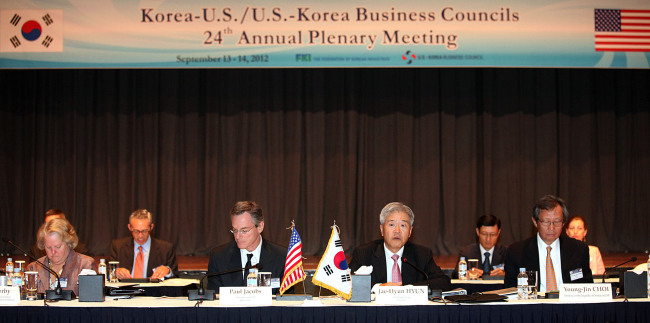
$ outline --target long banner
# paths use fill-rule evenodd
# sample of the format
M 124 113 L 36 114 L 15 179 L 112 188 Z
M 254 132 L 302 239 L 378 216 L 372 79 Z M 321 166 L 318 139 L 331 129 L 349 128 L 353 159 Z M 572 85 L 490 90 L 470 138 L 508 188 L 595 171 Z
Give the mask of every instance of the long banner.
M 646 0 L 516 0 L 391 1 L 383 0 L 315 1 L 263 0 L 224 1 L 206 0 L 41 0 L 10 0 L 0 2 L 0 68 L 206 68 L 345 67 L 530 67 L 647 68 L 650 49 L 650 2 Z

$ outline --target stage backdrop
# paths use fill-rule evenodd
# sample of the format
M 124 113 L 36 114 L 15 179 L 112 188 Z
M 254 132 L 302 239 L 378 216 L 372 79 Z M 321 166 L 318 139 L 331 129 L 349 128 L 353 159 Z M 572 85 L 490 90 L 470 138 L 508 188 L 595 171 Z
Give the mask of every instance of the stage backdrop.
M 4 85 L 0 93 L 0 119 L 2 151 L 0 167 L 0 234 L 26 246 L 31 244 L 48 208 L 64 209 L 93 254 L 107 254 L 110 240 L 127 234 L 127 216 L 137 208 L 149 208 L 157 220 L 153 235 L 176 243 L 179 254 L 206 254 L 210 248 L 232 240 L 228 212 L 236 201 L 250 199 L 260 202 L 266 215 L 265 238 L 288 245 L 290 221 L 294 219 L 308 255 L 324 252 L 334 220 L 339 227 L 345 250 L 380 237 L 378 214 L 386 203 L 400 200 L 413 208 L 416 216 L 413 240 L 441 254 L 455 254 L 459 247 L 475 241 L 474 224 L 478 216 L 489 212 L 503 219 L 502 242 L 506 244 L 531 236 L 531 207 L 538 197 L 551 193 L 565 198 L 572 213 L 584 215 L 589 225 L 587 240 L 605 251 L 644 251 L 650 246 L 649 190 L 650 140 L 650 74 L 645 70 L 483 69 L 332 69 L 182 70 L 0 70 Z
M 108 0 L 56 1 L 14 0 L 0 2 L 0 68 L 164 68 L 301 67 L 418 67 L 427 66 L 532 67 L 620 67 L 647 68 L 650 49 L 650 5 L 647 0 L 608 0 L 586 1 L 564 0 L 503 0 L 489 1 L 475 0 L 433 1 L 404 0 L 399 2 L 384 0 L 324 1 L 251 0 L 243 1 L 178 0 L 156 1 L 112 1 Z

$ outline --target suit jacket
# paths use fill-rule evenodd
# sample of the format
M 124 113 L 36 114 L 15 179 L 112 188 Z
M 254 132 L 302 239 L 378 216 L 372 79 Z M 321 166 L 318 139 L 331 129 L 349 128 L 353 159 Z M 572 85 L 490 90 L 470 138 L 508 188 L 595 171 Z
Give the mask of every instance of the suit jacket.
M 456 262 L 456 266 L 452 274 L 452 278 L 458 278 L 458 262 L 460 261 L 460 257 L 465 257 L 467 261 L 467 259 L 479 259 L 479 268 L 482 269 L 482 256 L 478 242 L 466 246 L 460 249 L 458 258 Z M 496 244 L 494 248 L 493 252 L 490 258 L 490 263 L 493 267 L 504 264 L 507 247 L 500 244 Z
M 591 270 L 589 266 L 589 253 L 588 246 L 582 242 L 572 238 L 562 235 L 559 239 L 560 246 L 562 279 L 564 283 L 593 283 L 593 278 Z M 540 271 L 539 255 L 537 243 L 537 234 L 531 238 L 517 242 L 508 247 L 505 260 L 505 278 L 504 283 L 506 288 L 511 287 L 516 287 L 517 283 L 516 280 L 519 272 L 519 268 L 526 268 L 526 270 Z M 582 269 L 583 277 L 572 281 L 570 275 L 571 271 L 578 268 Z
M 151 277 L 155 268 L 159 266 L 168 266 L 172 271 L 172 275 L 176 275 L 178 272 L 178 265 L 174 245 L 168 242 L 151 237 L 151 244 L 147 266 L 147 277 Z M 126 268 L 131 271 L 134 264 L 134 238 L 130 236 L 111 241 L 111 254 L 109 260 L 120 261 L 119 267 Z
M 213 273 L 242 268 L 241 254 L 235 240 L 215 248 L 210 253 L 208 268 L 208 273 Z M 283 278 L 285 261 L 288 249 L 271 242 L 266 239 L 262 239 L 262 244 L 259 263 L 263 266 L 260 271 L 267 272 L 271 272 L 271 278 Z M 238 271 L 233 273 L 209 277 L 208 280 L 208 289 L 213 290 L 219 294 L 218 288 L 222 286 L 226 287 L 235 286 L 246 286 L 242 271 Z
M 403 257 L 407 258 L 408 261 L 427 273 L 429 280 L 421 273 L 407 263 L 403 262 L 401 268 L 402 283 L 405 285 L 424 285 L 428 284 L 431 289 L 451 290 L 451 285 L 450 278 L 446 275 L 434 261 L 432 251 L 428 248 L 408 242 L 404 245 Z M 387 283 L 387 274 L 386 261 L 384 249 L 384 239 L 379 239 L 358 247 L 354 250 L 350 264 L 350 268 L 353 273 L 362 266 L 373 266 L 373 271 L 371 275 L 371 284 L 382 283 Z
M 91 257 L 77 253 L 73 250 L 71 250 L 63 267 L 60 277 L 67 279 L 67 287 L 61 289 L 72 290 L 77 295 L 79 294 L 78 285 L 78 277 L 82 269 L 89 269 L 97 271 L 98 267 L 94 259 Z M 27 271 L 37 271 L 39 276 L 38 293 L 44 293 L 45 291 L 50 289 L 50 285 L 49 281 L 50 277 L 50 273 L 42 266 L 36 262 L 32 262 L 27 267 Z M 37 259 L 46 266 L 50 263 L 46 256 Z

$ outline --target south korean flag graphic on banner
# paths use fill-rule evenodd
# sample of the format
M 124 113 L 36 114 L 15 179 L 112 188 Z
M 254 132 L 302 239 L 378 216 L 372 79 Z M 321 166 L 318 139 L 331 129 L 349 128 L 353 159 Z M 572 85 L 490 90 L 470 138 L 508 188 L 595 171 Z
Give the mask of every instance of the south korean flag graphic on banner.
M 0 52 L 63 52 L 63 10 L 44 9 L 42 10 L 0 10 Z

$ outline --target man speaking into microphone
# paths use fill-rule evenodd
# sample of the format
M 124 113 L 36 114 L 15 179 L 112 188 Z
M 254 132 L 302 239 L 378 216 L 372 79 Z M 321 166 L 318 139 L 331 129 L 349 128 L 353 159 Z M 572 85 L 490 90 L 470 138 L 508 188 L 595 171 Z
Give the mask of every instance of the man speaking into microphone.
M 383 239 L 379 239 L 358 247 L 354 250 L 350 264 L 351 271 L 355 272 L 362 266 L 373 266 L 371 277 L 371 284 L 406 285 L 428 285 L 431 290 L 451 290 L 450 280 L 435 262 L 431 249 L 408 242 L 412 232 L 414 217 L 414 212 L 407 206 L 397 201 L 386 205 L 380 213 L 380 229 Z
M 232 226 L 230 230 L 234 237 L 233 241 L 215 248 L 210 253 L 208 269 L 208 274 L 233 270 L 233 269 L 250 267 L 259 264 L 263 266 L 262 271 L 271 272 L 271 278 L 283 278 L 284 266 L 287 249 L 262 238 L 262 234 L 264 227 L 264 219 L 261 207 L 255 201 L 239 201 L 232 207 L 230 214 Z M 220 275 L 216 275 L 208 278 L 208 289 L 218 292 L 218 287 L 246 286 L 245 281 L 249 271 L 242 269 L 241 271 Z

